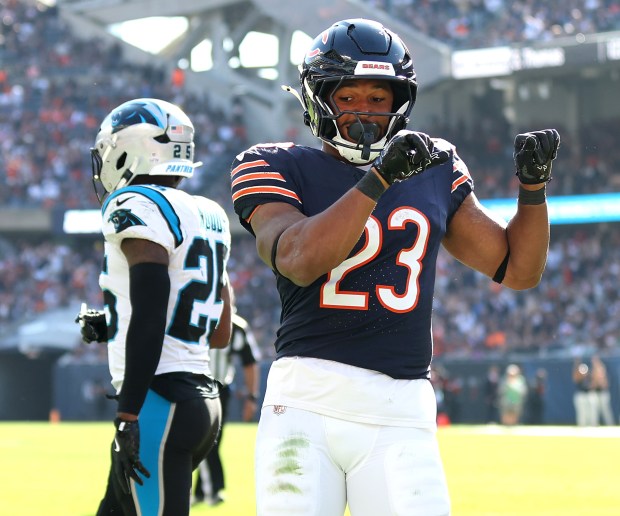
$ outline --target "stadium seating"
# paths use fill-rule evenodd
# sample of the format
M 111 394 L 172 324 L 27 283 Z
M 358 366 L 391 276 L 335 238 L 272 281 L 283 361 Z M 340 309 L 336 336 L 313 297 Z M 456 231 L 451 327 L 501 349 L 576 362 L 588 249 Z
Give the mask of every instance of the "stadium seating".
M 199 174 L 185 185 L 188 190 L 214 198 L 231 212 L 228 169 L 233 155 L 247 145 L 242 119 L 215 107 L 208 97 L 187 92 L 165 69 L 126 63 L 121 45 L 107 46 L 95 39 L 85 45 L 74 37 L 54 8 L 38 9 L 28 3 L 10 0 L 0 6 L 0 162 L 0 206 L 55 210 L 98 207 L 90 182 L 90 158 L 88 154 L 99 121 L 114 105 L 137 96 L 158 96 L 181 104 L 197 126 L 197 159 L 206 163 Z M 516 350 L 542 352 L 578 346 L 618 347 L 620 334 L 620 299 L 617 294 L 620 272 L 620 239 L 614 226 L 602 224 L 585 228 L 554 228 L 547 272 L 532 296 L 514 293 L 467 269 L 444 254 L 440 256 L 434 322 L 437 355 L 477 356 L 483 353 L 503 354 Z M 536 38 L 548 38 L 579 32 L 594 32 L 620 29 L 620 9 L 611 0 L 510 2 L 501 0 L 429 1 L 376 0 L 372 3 L 412 23 L 420 30 L 457 48 L 476 48 Z M 34 234 L 0 234 L 0 327 L 32 319 L 42 312 L 83 300 L 100 307 L 101 297 L 97 283 L 102 243 L 95 237 L 64 238 Z M 517 180 L 511 172 L 512 134 L 499 113 L 481 113 L 476 133 L 443 127 L 439 123 L 423 130 L 452 141 L 471 170 L 479 198 L 515 196 Z M 554 167 L 560 179 L 549 184 L 550 194 L 582 194 L 620 191 L 617 171 L 620 167 L 620 120 L 580 127 L 585 153 L 562 153 Z M 230 266 L 240 313 L 250 319 L 267 358 L 273 354 L 272 342 L 279 319 L 279 302 L 271 272 L 257 259 L 253 240 L 245 235 L 235 235 Z M 561 144 L 570 149 L 570 137 Z

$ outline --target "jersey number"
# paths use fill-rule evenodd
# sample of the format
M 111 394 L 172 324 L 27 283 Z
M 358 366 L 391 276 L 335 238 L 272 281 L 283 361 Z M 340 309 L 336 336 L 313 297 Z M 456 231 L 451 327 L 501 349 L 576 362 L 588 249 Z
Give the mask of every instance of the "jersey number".
M 404 287 L 404 292 L 398 293 L 396 287 L 391 285 L 376 285 L 375 289 L 378 300 L 385 308 L 393 312 L 400 313 L 411 311 L 416 307 L 419 297 L 419 279 L 422 269 L 422 263 L 427 247 L 430 232 L 428 219 L 419 211 L 410 207 L 402 207 L 393 211 L 388 218 L 388 230 L 405 230 L 408 223 L 414 223 L 418 229 L 416 238 L 412 246 L 401 250 L 397 255 L 396 264 L 408 269 L 407 280 Z M 379 255 L 383 241 L 381 226 L 377 219 L 371 216 L 366 223 L 364 235 L 365 243 L 361 250 L 353 256 L 347 259 L 329 273 L 327 280 L 322 286 L 320 299 L 321 307 L 339 309 L 367 310 L 370 293 L 358 291 L 345 291 L 340 288 L 340 284 L 347 274 L 368 263 Z
M 193 242 L 186 257 L 184 265 L 185 269 L 202 269 L 203 281 L 192 280 L 180 290 L 173 317 L 167 332 L 171 336 L 190 343 L 197 343 L 208 329 L 207 340 L 216 327 L 219 317 L 212 317 L 200 310 L 200 305 L 208 307 L 207 300 L 214 289 L 214 284 L 217 283 L 215 290 L 215 304 L 221 304 L 221 284 L 219 280 L 224 264 L 224 243 L 216 242 L 216 250 L 212 249 L 207 240 L 197 238 Z
M 222 303 L 220 277 L 224 269 L 225 245 L 221 242 L 215 242 L 215 251 L 211 247 L 208 240 L 200 239 L 195 239 L 189 249 L 184 264 L 184 269 L 201 269 L 203 281 L 192 280 L 180 289 L 172 320 L 167 331 L 168 335 L 190 343 L 198 343 L 200 339 L 208 329 L 207 340 L 219 322 L 219 315 L 205 313 L 210 305 L 206 302 L 211 294 L 215 289 L 215 305 Z M 106 318 L 108 322 L 108 339 L 112 341 L 118 330 L 118 316 L 116 308 L 116 297 L 109 290 L 104 290 L 104 303 L 107 311 Z
M 182 159 L 180 158 L 189 159 L 191 158 L 191 145 L 186 145 L 184 146 L 180 144 L 175 144 L 173 148 L 173 157 L 177 159 Z M 183 147 L 185 147 L 185 151 L 184 156 L 182 154 Z

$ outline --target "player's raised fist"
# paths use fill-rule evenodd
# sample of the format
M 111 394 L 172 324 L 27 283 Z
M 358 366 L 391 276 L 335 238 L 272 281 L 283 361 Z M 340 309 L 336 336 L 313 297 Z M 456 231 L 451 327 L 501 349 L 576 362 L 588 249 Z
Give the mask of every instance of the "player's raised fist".
M 558 149 L 560 144 L 560 137 L 558 131 L 554 129 L 544 129 L 546 130 L 535 131 L 519 134 L 515 137 L 514 159 L 517 175 L 522 184 L 538 184 L 545 183 L 551 180 L 552 161 L 556 158 Z

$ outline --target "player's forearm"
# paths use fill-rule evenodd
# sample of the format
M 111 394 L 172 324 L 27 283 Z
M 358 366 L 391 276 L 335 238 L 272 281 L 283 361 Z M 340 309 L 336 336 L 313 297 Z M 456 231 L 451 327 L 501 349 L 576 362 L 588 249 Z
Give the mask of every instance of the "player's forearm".
M 251 395 L 257 395 L 258 391 L 258 367 L 257 363 L 244 366 L 245 385 L 247 393 Z
M 209 343 L 211 348 L 218 349 L 224 348 L 228 346 L 232 332 L 232 320 L 231 322 L 232 313 L 230 289 L 229 280 L 226 278 L 226 282 L 221 291 L 221 297 L 223 304 L 223 309 L 217 326 L 209 338 Z
M 314 216 L 300 220 L 284 231 L 278 244 L 276 265 L 280 273 L 298 285 L 306 286 L 339 265 L 346 259 L 364 231 L 366 223 L 374 208 L 376 203 L 357 189 L 352 189 L 326 210 Z
M 525 205 L 519 204 L 517 212 L 508 225 L 507 232 L 510 251 L 510 257 L 505 279 L 503 283 L 508 287 L 517 290 L 529 289 L 537 286 L 540 281 L 545 268 L 547 258 L 550 235 L 547 205 L 545 203 L 537 205 Z
M 166 265 L 161 264 L 147 263 L 140 263 L 130 267 L 130 297 L 132 311 L 127 333 L 125 349 L 125 376 L 119 397 L 118 411 L 137 415 L 140 411 L 159 361 L 163 345 L 168 300 L 170 289 L 170 282 Z

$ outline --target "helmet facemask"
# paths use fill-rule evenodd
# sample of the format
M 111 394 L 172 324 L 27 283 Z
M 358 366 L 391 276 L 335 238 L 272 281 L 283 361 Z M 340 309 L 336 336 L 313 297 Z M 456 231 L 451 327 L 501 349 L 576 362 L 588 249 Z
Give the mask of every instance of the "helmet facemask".
M 334 79 L 324 79 L 316 81 L 316 94 L 313 94 L 307 81 L 304 85 L 304 91 L 312 101 L 307 104 L 312 105 L 314 109 L 320 112 L 320 122 L 313 132 L 322 140 L 336 149 L 343 158 L 352 164 L 359 165 L 368 164 L 376 159 L 387 142 L 397 132 L 405 127 L 408 122 L 407 116 L 413 103 L 413 99 L 409 88 L 402 81 L 391 79 L 386 79 L 394 93 L 394 99 L 392 111 L 386 112 L 361 112 L 345 110 L 340 111 L 334 99 L 334 95 L 346 80 L 378 79 L 376 76 L 367 77 L 363 76 L 342 76 Z M 357 141 L 352 141 L 342 134 L 338 126 L 338 120 L 344 115 L 352 115 L 358 120 L 348 126 L 348 137 Z M 377 123 L 368 120 L 385 117 L 390 119 L 385 130 Z

